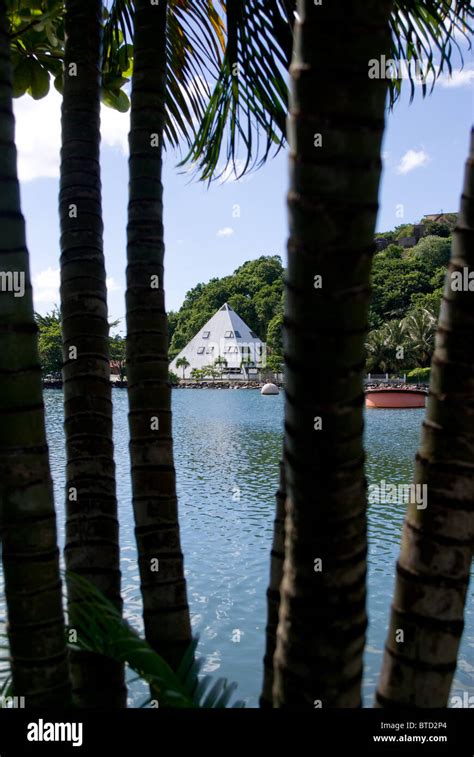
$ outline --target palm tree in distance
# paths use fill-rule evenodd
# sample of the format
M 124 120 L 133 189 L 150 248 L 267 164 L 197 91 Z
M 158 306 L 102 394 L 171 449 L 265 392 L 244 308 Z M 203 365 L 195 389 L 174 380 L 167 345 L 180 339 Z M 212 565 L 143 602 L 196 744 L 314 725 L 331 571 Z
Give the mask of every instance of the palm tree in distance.
M 183 370 L 183 381 L 185 378 L 185 372 L 186 370 L 190 365 L 189 361 L 184 357 L 182 357 L 177 360 L 176 365 L 179 369 L 181 367 Z
M 219 371 L 219 375 L 221 379 L 226 369 L 228 366 L 228 361 L 222 356 L 218 356 L 214 362 L 214 367 Z
M 474 532 L 474 434 L 474 300 L 472 291 L 454 285 L 454 279 L 474 270 L 474 129 L 471 134 L 470 156 L 467 163 L 461 210 L 453 237 L 452 254 L 446 281 L 432 365 L 428 403 L 419 450 L 416 458 L 414 483 L 427 487 L 427 507 L 421 510 L 414 502 L 409 504 L 405 519 L 390 622 L 376 702 L 381 707 L 446 707 L 455 670 L 460 640 L 464 624 L 463 616 L 472 562 L 472 540 Z
M 420 367 L 425 367 L 429 365 L 433 353 L 436 328 L 436 319 L 427 309 L 418 309 L 409 314 L 404 320 L 405 330 L 415 356 Z
M 17 285 L 17 291 L 1 291 L 0 300 L 0 530 L 8 621 L 9 655 L 11 663 L 13 695 L 26 697 L 26 707 L 64 707 L 70 705 L 70 691 L 57 541 L 56 520 L 45 430 L 41 377 L 24 220 L 21 212 L 14 131 L 15 125 L 12 107 L 12 76 L 5 0 L 0 0 L 0 96 L 2 107 L 0 134 L 2 157 L 0 167 L 0 215 L 2 232 L 0 238 L 0 269 Z

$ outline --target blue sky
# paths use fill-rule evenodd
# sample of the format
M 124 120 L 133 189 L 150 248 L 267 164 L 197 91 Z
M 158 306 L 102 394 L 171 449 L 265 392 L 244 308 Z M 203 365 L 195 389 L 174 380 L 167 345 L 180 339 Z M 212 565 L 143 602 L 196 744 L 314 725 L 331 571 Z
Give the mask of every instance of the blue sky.
M 264 255 L 280 254 L 285 261 L 287 226 L 285 194 L 287 190 L 287 160 L 283 149 L 278 156 L 261 169 L 240 181 L 215 182 L 211 186 L 193 181 L 174 167 L 179 157 L 171 151 L 167 154 L 164 173 L 166 264 L 165 284 L 167 309 L 179 309 L 187 291 L 198 283 L 228 274 L 247 260 Z M 423 100 L 419 91 L 410 106 L 406 94 L 388 117 L 383 149 L 384 165 L 377 230 L 388 230 L 401 223 L 415 222 L 427 213 L 457 211 L 474 110 L 474 64 L 467 59 L 464 70 L 450 80 L 443 77 L 432 95 Z M 60 129 L 59 122 L 60 97 L 54 91 L 43 101 L 35 102 L 26 96 L 15 102 L 23 211 L 26 217 L 36 309 L 44 314 L 59 302 L 59 230 L 57 216 Z M 124 318 L 124 300 L 126 253 L 125 240 L 127 189 L 127 140 L 128 116 L 103 108 L 102 174 L 106 261 L 109 291 L 110 319 Z M 397 217 L 398 206 L 403 206 L 404 218 Z M 126 328 L 123 319 L 119 330 Z

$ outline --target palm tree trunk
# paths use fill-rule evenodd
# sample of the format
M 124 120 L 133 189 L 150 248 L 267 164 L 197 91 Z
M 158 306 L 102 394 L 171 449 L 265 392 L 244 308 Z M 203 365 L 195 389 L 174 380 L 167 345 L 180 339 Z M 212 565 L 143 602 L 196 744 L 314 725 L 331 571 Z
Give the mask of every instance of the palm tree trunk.
M 377 699 L 378 706 L 446 707 L 455 670 L 460 640 L 464 625 L 463 615 L 470 574 L 474 533 L 474 290 L 456 291 L 452 277 L 467 272 L 474 278 L 474 134 L 473 130 L 460 213 L 453 237 L 452 255 L 445 287 L 432 366 L 429 397 L 420 446 L 416 459 L 414 482 L 427 488 L 427 507 L 419 510 L 414 502 L 409 505 L 405 519 L 391 617 Z
M 12 85 L 5 2 L 0 0 L 0 189 L 0 270 L 7 275 L 14 272 L 24 279 L 24 293 L 1 290 L 0 295 L 0 522 L 3 547 L 2 552 L 8 619 L 8 630 L 14 695 L 25 697 L 27 707 L 63 707 L 70 704 L 70 690 L 57 541 L 56 520 L 45 430 L 41 379 L 24 222 L 21 212 L 12 106 Z
M 267 614 L 266 637 L 266 647 L 264 659 L 264 672 L 262 693 L 260 699 L 260 708 L 271 709 L 273 705 L 273 698 L 272 693 L 274 677 L 273 672 L 273 661 L 276 644 L 276 638 L 280 600 L 280 587 L 283 575 L 284 548 L 285 534 L 284 530 L 286 494 L 285 471 L 284 461 L 281 460 L 279 466 L 280 472 L 279 487 L 276 493 L 276 512 L 274 522 L 273 541 L 270 562 L 270 579 L 267 591 Z
M 62 135 L 60 200 L 61 237 L 61 305 L 64 364 L 63 368 L 67 462 L 66 508 L 67 512 L 65 557 L 67 569 L 88 579 L 121 610 L 122 604 L 120 589 L 119 541 L 112 432 L 112 411 L 109 354 L 106 277 L 103 251 L 100 167 L 100 90 L 101 86 L 102 0 L 67 0 L 65 24 L 66 38 Z M 76 705 L 90 708 L 121 707 L 126 703 L 123 665 L 87 652 L 72 655 L 73 688 Z M 75 627 L 75 598 L 72 583 L 69 587 L 69 625 Z
M 290 228 L 285 314 L 286 350 L 285 450 L 287 498 L 285 557 L 275 658 L 274 706 L 298 709 L 321 707 L 358 707 L 361 703 L 362 656 L 366 629 L 366 503 L 363 442 L 363 383 L 370 294 L 370 274 L 381 165 L 380 152 L 388 81 L 368 78 L 369 62 L 390 50 L 389 18 L 392 4 L 389 0 L 336 0 L 316 6 L 312 0 L 299 0 L 292 77 L 292 100 L 290 108 L 291 184 L 289 196 Z
M 168 329 L 163 286 L 163 261 L 164 257 L 162 187 L 162 147 L 166 92 L 166 29 L 167 3 L 163 0 L 152 6 L 148 0 L 137 0 L 134 24 L 134 69 L 131 100 L 130 163 L 130 183 L 128 217 L 127 313 L 127 364 L 133 500 L 144 612 L 145 631 L 148 642 L 175 668 L 192 639 L 179 531 L 171 423 L 171 390 L 168 373 Z

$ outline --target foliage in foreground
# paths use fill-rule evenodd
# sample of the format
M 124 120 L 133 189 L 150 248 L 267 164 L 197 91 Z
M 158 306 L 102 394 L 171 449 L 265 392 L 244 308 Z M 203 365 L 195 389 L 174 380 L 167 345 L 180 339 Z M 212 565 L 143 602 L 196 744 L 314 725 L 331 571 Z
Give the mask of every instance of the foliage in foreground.
M 188 649 L 177 671 L 173 671 L 161 656 L 157 654 L 129 623 L 121 617 L 119 611 L 88 581 L 79 575 L 67 573 L 68 581 L 74 595 L 76 626 L 67 630 L 68 647 L 72 650 L 100 654 L 125 664 L 136 676 L 128 679 L 128 684 L 141 680 L 148 684 L 151 694 L 139 707 L 194 708 L 243 708 L 245 703 L 239 701 L 229 704 L 238 685 L 221 678 L 215 680 L 210 676 L 199 676 L 205 658 L 194 659 L 198 640 L 194 640 Z M 0 623 L 0 707 L 4 697 L 12 696 L 7 634 L 3 619 Z

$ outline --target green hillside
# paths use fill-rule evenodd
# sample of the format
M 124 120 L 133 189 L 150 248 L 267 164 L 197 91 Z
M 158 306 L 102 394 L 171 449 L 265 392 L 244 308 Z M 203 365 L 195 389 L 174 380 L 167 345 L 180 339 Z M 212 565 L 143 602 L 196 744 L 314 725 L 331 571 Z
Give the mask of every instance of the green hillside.
M 379 249 L 374 258 L 372 282 L 373 291 L 369 322 L 371 333 L 368 340 L 368 370 L 377 371 L 403 370 L 429 364 L 433 342 L 435 322 L 439 312 L 444 278 L 450 254 L 451 237 L 455 216 L 444 216 L 441 222 L 425 220 L 415 225 L 403 225 L 394 230 L 375 235 Z M 280 256 L 269 256 L 247 262 L 230 275 L 199 284 L 188 292 L 180 311 L 169 313 L 170 359 L 177 354 L 206 322 L 226 301 L 268 345 L 275 355 L 282 355 L 283 284 L 284 272 Z M 400 345 L 404 346 L 404 358 L 391 359 L 391 355 Z
M 220 279 L 215 278 L 206 284 L 199 284 L 187 293 L 183 305 L 179 311 L 169 313 L 170 344 L 170 360 L 176 355 L 226 301 L 259 337 L 265 341 L 275 350 L 281 350 L 281 325 L 283 310 L 283 279 L 284 271 L 280 256 L 269 256 L 247 262 L 230 275 Z

